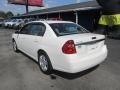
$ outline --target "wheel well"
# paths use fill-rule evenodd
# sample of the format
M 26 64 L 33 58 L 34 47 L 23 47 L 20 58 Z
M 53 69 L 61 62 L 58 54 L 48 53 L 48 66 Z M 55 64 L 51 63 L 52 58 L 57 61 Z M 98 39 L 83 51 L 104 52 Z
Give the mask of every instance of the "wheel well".
M 38 55 L 41 53 L 47 54 L 44 50 L 40 49 L 39 51 L 38 49 Z

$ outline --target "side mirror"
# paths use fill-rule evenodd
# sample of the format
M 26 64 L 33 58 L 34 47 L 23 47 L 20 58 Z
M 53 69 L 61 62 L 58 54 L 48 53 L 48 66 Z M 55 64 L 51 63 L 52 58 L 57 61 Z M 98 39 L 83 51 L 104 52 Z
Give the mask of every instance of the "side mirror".
M 15 34 L 19 34 L 19 31 L 15 31 Z

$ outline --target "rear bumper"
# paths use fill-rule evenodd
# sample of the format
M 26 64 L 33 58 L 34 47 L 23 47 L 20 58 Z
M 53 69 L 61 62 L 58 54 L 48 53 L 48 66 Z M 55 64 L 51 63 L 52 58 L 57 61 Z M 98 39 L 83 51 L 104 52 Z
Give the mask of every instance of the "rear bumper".
M 77 57 L 73 56 L 75 57 L 69 57 L 68 61 L 69 61 L 67 65 L 68 66 L 62 66 L 64 67 L 60 69 L 62 70 L 58 69 L 61 71 L 67 72 L 70 73 L 75 73 L 83 71 L 93 67 L 99 64 L 105 60 L 107 56 L 107 49 L 106 44 L 105 46 L 103 46 L 102 50 L 100 52 L 93 54 L 95 55 L 90 55 L 82 58 L 75 56 Z

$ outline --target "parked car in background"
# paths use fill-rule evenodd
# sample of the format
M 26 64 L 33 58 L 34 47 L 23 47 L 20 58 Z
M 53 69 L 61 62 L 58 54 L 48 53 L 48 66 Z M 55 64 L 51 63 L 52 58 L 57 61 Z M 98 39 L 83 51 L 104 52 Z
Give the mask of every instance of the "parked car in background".
M 107 56 L 107 48 L 105 42 L 105 36 L 103 35 L 96 34 L 90 33 L 85 29 L 79 25 L 76 24 L 72 22 L 64 21 L 35 21 L 25 25 L 21 30 L 14 33 L 12 37 L 13 47 L 14 51 L 16 52 L 19 50 L 23 52 L 31 57 L 36 60 L 39 64 L 41 71 L 46 74 L 50 74 L 53 69 L 65 72 L 74 73 L 76 73 L 90 68 L 95 66 L 99 64 L 105 60 Z
M 23 19 L 19 24 L 19 28 L 22 28 L 25 24 L 36 20 L 37 19 L 31 18 L 26 18 L 28 19 Z
M 12 28 L 14 24 L 17 20 L 18 19 L 14 19 L 9 22 L 8 23 L 8 28 Z
M 2 25 L 3 21 L 0 20 L 0 28 Z
M 2 18 L 0 18 L 0 27 L 1 27 L 4 21 L 4 19 Z
M 9 22 L 11 22 L 11 20 L 7 19 L 9 20 L 5 20 L 3 25 L 4 27 L 8 27 Z
M 33 21 L 37 20 L 34 18 L 27 18 L 25 19 L 8 19 L 3 21 L 5 22 L 0 22 L 0 24 L 3 24 L 1 25 L 7 28 L 9 28 L 18 29 L 22 27 L 27 23 Z
M 4 20 L 5 19 L 0 19 L 0 27 L 2 27 Z
M 21 24 L 25 21 L 21 19 L 17 19 L 16 22 L 15 21 L 12 27 L 12 28 L 17 29 L 19 29 Z

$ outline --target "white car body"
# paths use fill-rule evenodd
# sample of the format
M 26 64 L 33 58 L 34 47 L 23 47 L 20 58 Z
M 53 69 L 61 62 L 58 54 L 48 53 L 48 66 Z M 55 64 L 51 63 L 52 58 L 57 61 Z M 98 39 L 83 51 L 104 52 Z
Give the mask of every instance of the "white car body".
M 106 36 L 97 34 L 89 33 L 76 34 L 70 35 L 60 36 L 58 37 L 52 29 L 49 24 L 54 23 L 72 23 L 74 22 L 62 21 L 35 21 L 30 23 L 43 23 L 46 27 L 46 29 L 43 37 L 39 36 L 30 35 L 22 34 L 16 34 L 14 33 L 12 37 L 16 42 L 18 49 L 25 53 L 37 61 L 38 61 L 38 52 L 39 50 L 43 50 L 46 52 L 50 59 L 53 69 L 65 72 L 74 73 L 76 73 L 93 67 L 99 64 L 105 60 L 107 56 L 107 48 L 105 44 L 105 37 Z M 76 52 L 77 53 L 71 54 L 67 54 L 63 53 L 62 48 L 67 41 L 70 41 L 68 40 L 73 40 L 75 44 Z

